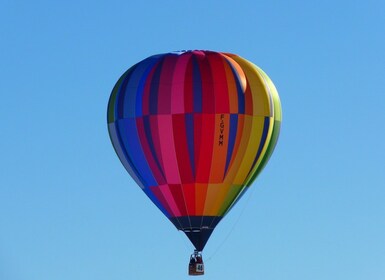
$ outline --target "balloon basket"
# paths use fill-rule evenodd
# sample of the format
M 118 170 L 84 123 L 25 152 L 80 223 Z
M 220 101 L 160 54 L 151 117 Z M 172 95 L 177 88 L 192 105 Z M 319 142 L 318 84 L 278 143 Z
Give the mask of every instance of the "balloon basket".
M 189 267 L 188 274 L 191 276 L 195 276 L 204 275 L 204 265 L 202 256 L 200 252 L 196 251 L 194 251 L 194 252 L 190 257 Z

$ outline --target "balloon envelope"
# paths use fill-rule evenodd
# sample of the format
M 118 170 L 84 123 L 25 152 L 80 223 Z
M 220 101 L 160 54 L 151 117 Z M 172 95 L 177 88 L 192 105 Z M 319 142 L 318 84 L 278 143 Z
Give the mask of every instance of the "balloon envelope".
M 238 200 L 262 170 L 272 153 L 277 141 L 281 122 L 281 107 L 277 91 L 269 77 L 259 68 L 250 62 L 234 54 L 206 51 L 182 51 L 151 56 L 128 69 L 117 82 L 111 94 L 108 107 L 108 127 L 111 140 L 117 154 L 127 171 L 152 201 L 178 229 L 184 231 L 198 251 L 202 251 L 216 225 Z

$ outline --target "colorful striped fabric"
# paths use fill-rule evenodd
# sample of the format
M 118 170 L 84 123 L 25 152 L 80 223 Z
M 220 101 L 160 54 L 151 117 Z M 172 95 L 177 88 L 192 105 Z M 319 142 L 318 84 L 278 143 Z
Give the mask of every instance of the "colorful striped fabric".
M 150 199 L 171 221 L 177 228 L 184 231 L 198 251 L 202 250 L 216 225 L 238 200 L 259 174 L 269 159 L 277 142 L 281 119 L 281 108 L 278 93 L 272 82 L 264 72 L 252 63 L 234 54 L 194 50 L 154 55 L 134 65 L 123 74 L 116 84 L 111 94 L 108 107 L 108 126 L 110 137 L 116 152 L 125 168 Z

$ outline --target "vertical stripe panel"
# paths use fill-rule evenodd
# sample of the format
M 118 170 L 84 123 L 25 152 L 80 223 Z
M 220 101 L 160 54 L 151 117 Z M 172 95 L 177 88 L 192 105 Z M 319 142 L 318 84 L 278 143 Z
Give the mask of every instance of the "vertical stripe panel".
M 158 106 L 159 90 L 160 80 L 162 69 L 164 58 L 163 58 L 158 65 L 156 65 L 154 74 L 150 82 L 151 83 L 150 87 L 149 104 L 149 108 L 150 114 L 157 114 L 158 112 Z
M 192 166 L 194 162 L 191 159 L 191 155 L 189 152 L 188 141 L 187 137 L 186 124 L 186 116 L 182 114 L 172 115 L 173 127 L 173 133 L 174 139 L 175 149 L 181 182 L 183 184 L 189 183 L 193 183 L 194 181 Z
M 183 94 L 184 92 L 184 99 L 183 97 L 184 103 L 184 109 L 183 113 L 191 113 L 194 111 L 193 96 L 193 87 L 194 89 L 193 80 L 193 59 L 190 59 L 186 66 L 186 68 L 184 80 L 184 89 Z
M 132 73 L 124 90 L 124 93 L 122 90 L 123 99 L 119 102 L 123 108 L 123 118 L 133 117 L 137 115 L 135 111 L 136 107 L 136 102 L 140 102 L 138 95 L 141 96 L 140 90 L 142 89 L 141 85 L 141 81 L 147 77 L 149 71 L 157 61 L 157 58 L 151 57 L 146 59 L 140 63 L 138 63 L 135 69 Z
M 222 216 L 226 214 L 231 206 L 234 204 L 234 201 L 242 190 L 243 187 L 240 185 L 230 185 L 230 186 L 226 195 L 219 209 L 217 214 L 218 216 Z
M 169 188 L 172 195 L 177 206 L 181 216 L 185 216 L 187 215 L 187 211 L 186 204 L 182 187 L 180 184 L 169 184 Z
M 141 146 L 144 152 L 145 156 L 146 159 L 150 167 L 157 182 L 157 185 L 165 184 L 165 181 L 164 176 L 161 170 L 159 162 L 155 158 L 155 153 L 154 149 L 152 142 L 151 136 L 149 135 L 150 137 L 147 136 L 150 130 L 149 127 L 149 119 L 147 115 L 146 117 L 142 118 L 137 118 L 136 121 L 138 133 L 141 144 Z
M 153 67 L 146 77 L 143 78 L 144 82 L 142 97 L 142 114 L 145 115 L 149 115 L 150 113 L 150 95 L 152 84 L 153 75 L 154 75 L 156 67 Z
M 162 157 L 162 164 L 166 178 L 167 184 L 181 184 L 180 179 L 177 160 L 175 150 L 175 144 L 174 142 L 172 116 L 170 115 L 157 115 L 159 132 L 159 141 Z
M 224 61 L 223 63 L 225 71 L 227 83 L 229 102 L 229 107 L 230 113 L 234 114 L 239 112 L 238 97 L 238 91 L 236 83 L 236 77 L 234 74 L 230 65 L 227 61 Z
M 107 122 L 109 123 L 113 122 L 123 115 L 122 108 L 124 106 L 120 106 L 120 102 L 118 102 L 119 98 L 123 99 L 122 96 L 122 87 L 126 87 L 130 76 L 134 70 L 136 66 L 135 64 L 134 66 L 130 68 L 120 77 L 118 81 L 115 85 L 111 93 L 108 104 L 107 118 Z M 118 112 L 118 107 L 121 108 L 121 112 Z
M 160 81 L 158 95 L 158 114 L 171 114 L 171 98 L 172 86 L 173 74 L 177 58 L 177 56 L 165 56 L 162 68 L 160 77 Z
M 127 148 L 127 153 L 130 159 L 135 165 L 136 170 L 138 171 L 137 175 L 141 174 L 140 175 L 141 180 L 145 187 L 156 185 L 156 181 L 149 166 L 142 148 L 139 137 L 137 132 L 136 121 L 135 118 L 123 119 L 117 121 L 117 125 L 120 135 L 130 135 L 130 137 L 121 137 L 122 145 Z
M 200 111 L 195 112 L 210 113 L 212 114 L 215 113 L 215 100 L 214 83 L 211 68 L 209 62 L 209 55 L 206 55 L 205 57 L 199 60 L 198 59 L 199 65 L 201 78 L 202 88 Z
M 174 217 L 182 216 L 181 215 L 181 213 L 173 196 L 169 187 L 169 185 L 161 185 L 157 188 L 159 188 L 165 199 Z
M 185 113 L 184 98 L 184 85 L 187 66 L 191 58 L 191 53 L 187 53 L 176 57 L 177 59 L 174 72 L 173 71 L 173 76 L 171 92 L 171 113 L 174 114 Z
M 247 174 L 249 173 L 256 154 L 257 152 L 261 137 L 262 137 L 263 129 L 264 117 L 254 116 L 256 117 L 246 116 L 246 119 L 251 131 L 248 138 L 245 139 L 245 146 L 242 147 L 244 150 L 242 161 L 236 176 L 234 180 L 234 184 L 243 184 L 246 179 Z
M 260 116 L 270 116 L 272 113 L 270 109 L 270 100 L 262 78 L 253 64 L 238 56 L 233 56 L 234 60 L 241 66 L 247 78 L 248 87 L 251 89 L 252 97 L 253 110 L 253 115 Z
M 194 115 L 192 114 L 185 114 L 185 121 L 186 133 L 188 149 L 189 154 L 190 164 L 192 171 L 192 175 L 195 182 L 196 172 L 196 167 L 195 150 L 199 148 L 195 146 L 195 138 L 196 133 L 194 133 L 195 129 Z
M 196 162 L 197 171 L 196 176 L 196 182 L 201 183 L 209 181 L 210 171 L 212 164 L 212 158 L 214 141 L 215 129 L 215 116 L 212 114 L 200 114 L 195 116 L 195 120 L 199 120 L 202 124 L 199 135 L 200 137 L 196 143 L 199 141 L 200 145 L 196 153 L 197 155 L 199 152 L 199 157 Z
M 241 172 L 240 168 L 244 158 L 246 155 L 247 145 L 249 144 L 249 140 L 251 132 L 252 124 L 252 118 L 251 116 L 243 115 L 239 115 L 239 120 L 243 123 L 242 132 L 239 137 L 238 143 L 236 143 L 237 148 L 235 152 L 233 153 L 235 158 L 231 160 L 230 167 L 227 174 L 224 181 L 228 182 L 233 183 L 235 179 L 239 172 Z
M 234 144 L 233 151 L 230 156 L 230 161 L 228 165 L 224 181 L 229 182 L 233 182 L 232 181 L 235 176 L 235 172 L 236 170 L 239 166 L 243 154 L 239 153 L 239 148 L 242 142 L 242 139 L 249 136 L 249 131 L 245 129 L 245 115 L 243 115 L 239 114 L 238 116 L 237 114 L 237 130 L 235 134 L 236 135 Z M 245 136 L 245 132 L 246 132 L 246 136 Z M 228 158 L 227 161 L 229 160 Z
M 240 58 L 236 55 L 232 55 L 224 54 L 222 52 L 222 54 L 226 59 L 228 63 L 234 71 L 235 76 L 236 74 L 236 79 L 239 83 L 240 88 L 243 93 L 246 89 L 247 85 L 246 76 L 244 72 L 244 70 L 235 58 Z
M 231 186 L 230 184 L 220 183 L 222 184 L 209 184 L 208 186 L 205 204 L 204 213 L 205 216 L 214 216 L 218 215 L 219 210 L 221 207 Z
M 236 142 L 237 132 L 241 134 L 243 132 L 239 131 L 238 130 L 238 114 L 231 114 L 230 117 L 229 129 L 228 138 L 228 146 L 227 150 L 226 161 L 225 170 L 223 176 L 226 174 L 230 163 L 231 158 L 233 157 L 234 151 L 234 147 Z
M 253 102 L 253 95 L 250 87 L 247 87 L 245 93 L 244 91 L 245 108 L 245 114 L 250 115 L 254 115 L 254 110 L 253 112 L 254 107 Z M 256 94 L 255 91 L 254 94 Z
M 196 214 L 196 210 L 195 203 L 196 199 L 195 194 L 196 192 L 194 183 L 189 183 L 191 184 L 184 184 L 182 185 L 183 193 L 184 195 L 187 208 L 187 214 L 191 216 L 197 215 Z
M 150 131 L 149 132 L 149 134 L 147 131 L 147 137 L 151 139 L 151 148 L 153 152 L 153 155 L 165 180 L 166 181 L 167 181 L 164 168 L 162 154 L 161 150 L 159 130 L 158 121 L 158 117 L 153 115 L 148 115 L 149 125 L 146 124 L 146 130 Z
M 139 174 L 137 175 L 138 171 L 136 170 L 135 166 L 130 159 L 124 145 L 123 144 L 121 139 L 119 129 L 118 131 L 116 122 L 112 123 L 109 123 L 108 126 L 110 137 L 113 144 L 115 150 L 120 160 L 127 171 L 138 185 L 143 189 L 145 188 L 144 184 L 141 181 L 140 175 Z
M 209 58 L 213 84 L 214 88 L 213 91 L 213 95 L 215 98 L 215 107 L 214 112 L 218 114 L 219 113 L 230 113 L 230 108 L 229 99 L 230 97 L 227 78 L 227 75 L 225 67 L 226 62 L 221 54 L 213 53 L 208 56 Z
M 195 186 L 195 195 L 196 199 L 195 204 L 195 214 L 198 216 L 202 216 L 204 212 L 204 209 L 206 198 L 208 186 L 208 184 L 198 183 L 196 183 Z
M 272 130 L 270 124 L 271 120 L 272 121 L 269 117 L 265 117 L 262 132 L 261 138 L 259 142 L 259 146 L 255 157 L 253 162 L 249 173 L 246 177 L 251 177 L 258 167 L 259 164 L 264 156 L 264 155 L 266 151 L 266 144 L 268 139 L 270 139 L 271 134 Z M 265 151 L 264 152 L 264 153 L 261 152 Z
M 192 94 L 193 100 L 193 112 L 197 112 L 201 113 L 202 111 L 202 82 L 201 78 L 202 78 L 199 65 L 197 60 L 194 56 L 192 62 L 193 70 L 192 76 L 193 78 L 193 90 Z

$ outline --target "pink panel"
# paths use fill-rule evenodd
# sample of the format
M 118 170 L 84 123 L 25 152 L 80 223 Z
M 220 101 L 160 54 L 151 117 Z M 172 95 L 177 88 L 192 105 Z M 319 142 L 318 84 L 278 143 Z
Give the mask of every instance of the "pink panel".
M 158 121 L 159 139 L 163 165 L 166 180 L 168 184 L 179 184 L 181 183 L 178 166 L 175 149 L 175 146 L 173 134 L 173 128 L 172 115 L 157 115 Z
M 183 55 L 178 57 L 178 60 L 176 64 L 172 81 L 171 96 L 171 113 L 175 114 L 178 113 L 183 113 L 185 112 L 184 105 L 184 84 L 186 69 L 188 63 L 191 57 L 191 54 L 185 54 Z

